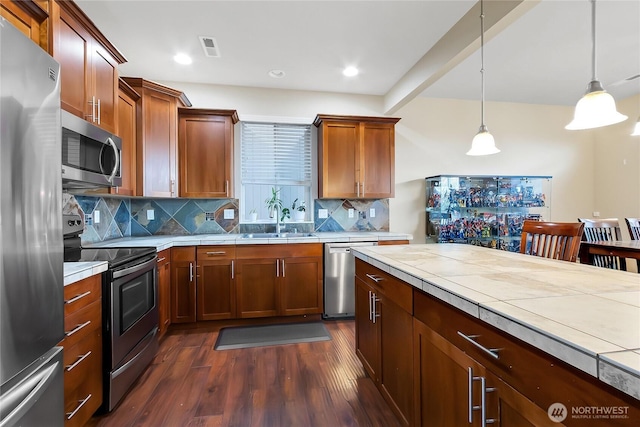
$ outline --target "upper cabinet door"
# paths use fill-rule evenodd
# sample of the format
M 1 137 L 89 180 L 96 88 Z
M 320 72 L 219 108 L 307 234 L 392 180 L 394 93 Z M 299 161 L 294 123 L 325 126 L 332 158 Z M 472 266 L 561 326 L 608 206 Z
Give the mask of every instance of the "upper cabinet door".
M 93 92 L 97 101 L 96 109 L 97 121 L 97 125 L 112 132 L 116 132 L 118 93 L 118 63 L 109 55 L 107 51 L 98 44 L 93 42 L 91 52 L 91 73 L 92 71 L 91 80 L 93 84 Z
M 44 0 L 2 0 L 0 3 L 0 15 L 8 21 L 29 38 L 41 47 L 45 51 L 50 52 L 48 30 L 49 24 L 48 1 Z
M 325 122 L 320 127 L 318 140 L 319 158 L 319 191 L 320 197 L 329 198 L 352 198 L 357 197 L 359 176 L 359 168 L 358 149 L 360 138 L 360 129 L 358 123 Z
M 395 197 L 395 155 L 394 126 L 399 118 L 318 115 L 313 123 L 318 127 L 319 198 L 384 198 Z
M 360 197 L 369 198 L 392 198 L 395 194 L 395 153 L 394 124 L 362 123 L 362 129 L 363 141 L 360 159 L 364 166 L 361 170 L 361 186 Z
M 178 137 L 179 149 L 179 197 L 229 198 L 233 196 L 233 157 L 234 125 L 238 120 L 236 110 L 215 110 L 180 108 Z

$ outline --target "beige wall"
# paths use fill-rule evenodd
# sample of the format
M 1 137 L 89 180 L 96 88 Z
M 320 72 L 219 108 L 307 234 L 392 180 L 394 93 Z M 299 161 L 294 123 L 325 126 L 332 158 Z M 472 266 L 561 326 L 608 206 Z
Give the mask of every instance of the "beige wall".
M 445 99 L 430 99 L 418 97 L 393 115 L 402 118 L 396 126 L 396 197 L 390 201 L 390 231 L 412 233 L 416 244 L 424 242 L 425 226 L 425 195 L 424 178 L 431 175 L 452 174 L 552 175 L 551 221 L 575 221 L 577 217 L 590 217 L 593 211 L 599 211 L 602 217 L 640 216 L 640 137 L 629 137 L 633 120 L 596 131 L 565 131 L 564 126 L 572 119 L 573 107 L 487 102 L 486 107 L 486 123 L 502 153 L 486 157 L 471 157 L 465 155 L 480 123 L 480 102 Z M 163 82 L 169 86 L 184 91 L 195 107 L 208 108 L 236 109 L 241 117 L 276 119 L 288 118 L 311 121 L 317 114 L 383 115 L 382 97 L 326 93 Z M 618 101 L 620 111 L 635 119 L 639 114 L 640 97 Z

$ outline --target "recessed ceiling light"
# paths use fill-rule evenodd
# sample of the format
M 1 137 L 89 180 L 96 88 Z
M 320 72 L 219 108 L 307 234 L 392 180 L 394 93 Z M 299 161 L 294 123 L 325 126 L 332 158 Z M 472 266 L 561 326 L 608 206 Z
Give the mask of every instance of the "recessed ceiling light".
M 184 65 L 188 65 L 192 63 L 192 58 L 186 54 L 182 53 L 178 53 L 173 57 L 174 61 L 180 64 Z
M 282 78 L 285 76 L 285 72 L 281 70 L 275 69 L 268 71 L 268 75 L 273 78 Z
M 352 77 L 357 75 L 359 72 L 357 68 L 352 66 L 348 66 L 350 67 L 346 67 L 343 71 L 343 75 L 348 77 Z

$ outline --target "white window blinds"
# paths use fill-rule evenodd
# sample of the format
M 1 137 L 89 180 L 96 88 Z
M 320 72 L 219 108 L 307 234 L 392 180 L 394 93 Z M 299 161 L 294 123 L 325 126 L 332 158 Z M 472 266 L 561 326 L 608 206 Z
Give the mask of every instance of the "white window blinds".
M 311 185 L 312 174 L 311 159 L 311 125 L 243 122 L 242 127 L 241 158 L 241 178 L 243 184 L 296 185 Z

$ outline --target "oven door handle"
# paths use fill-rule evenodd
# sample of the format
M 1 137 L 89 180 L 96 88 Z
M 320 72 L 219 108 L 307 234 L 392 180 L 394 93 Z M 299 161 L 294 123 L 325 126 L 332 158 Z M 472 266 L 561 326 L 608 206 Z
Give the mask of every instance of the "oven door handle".
M 158 258 L 157 254 L 151 258 L 147 261 L 141 264 L 131 267 L 119 270 L 113 272 L 113 279 L 115 279 L 135 273 L 149 268 L 149 265 L 153 265 L 157 264 L 157 258 Z

